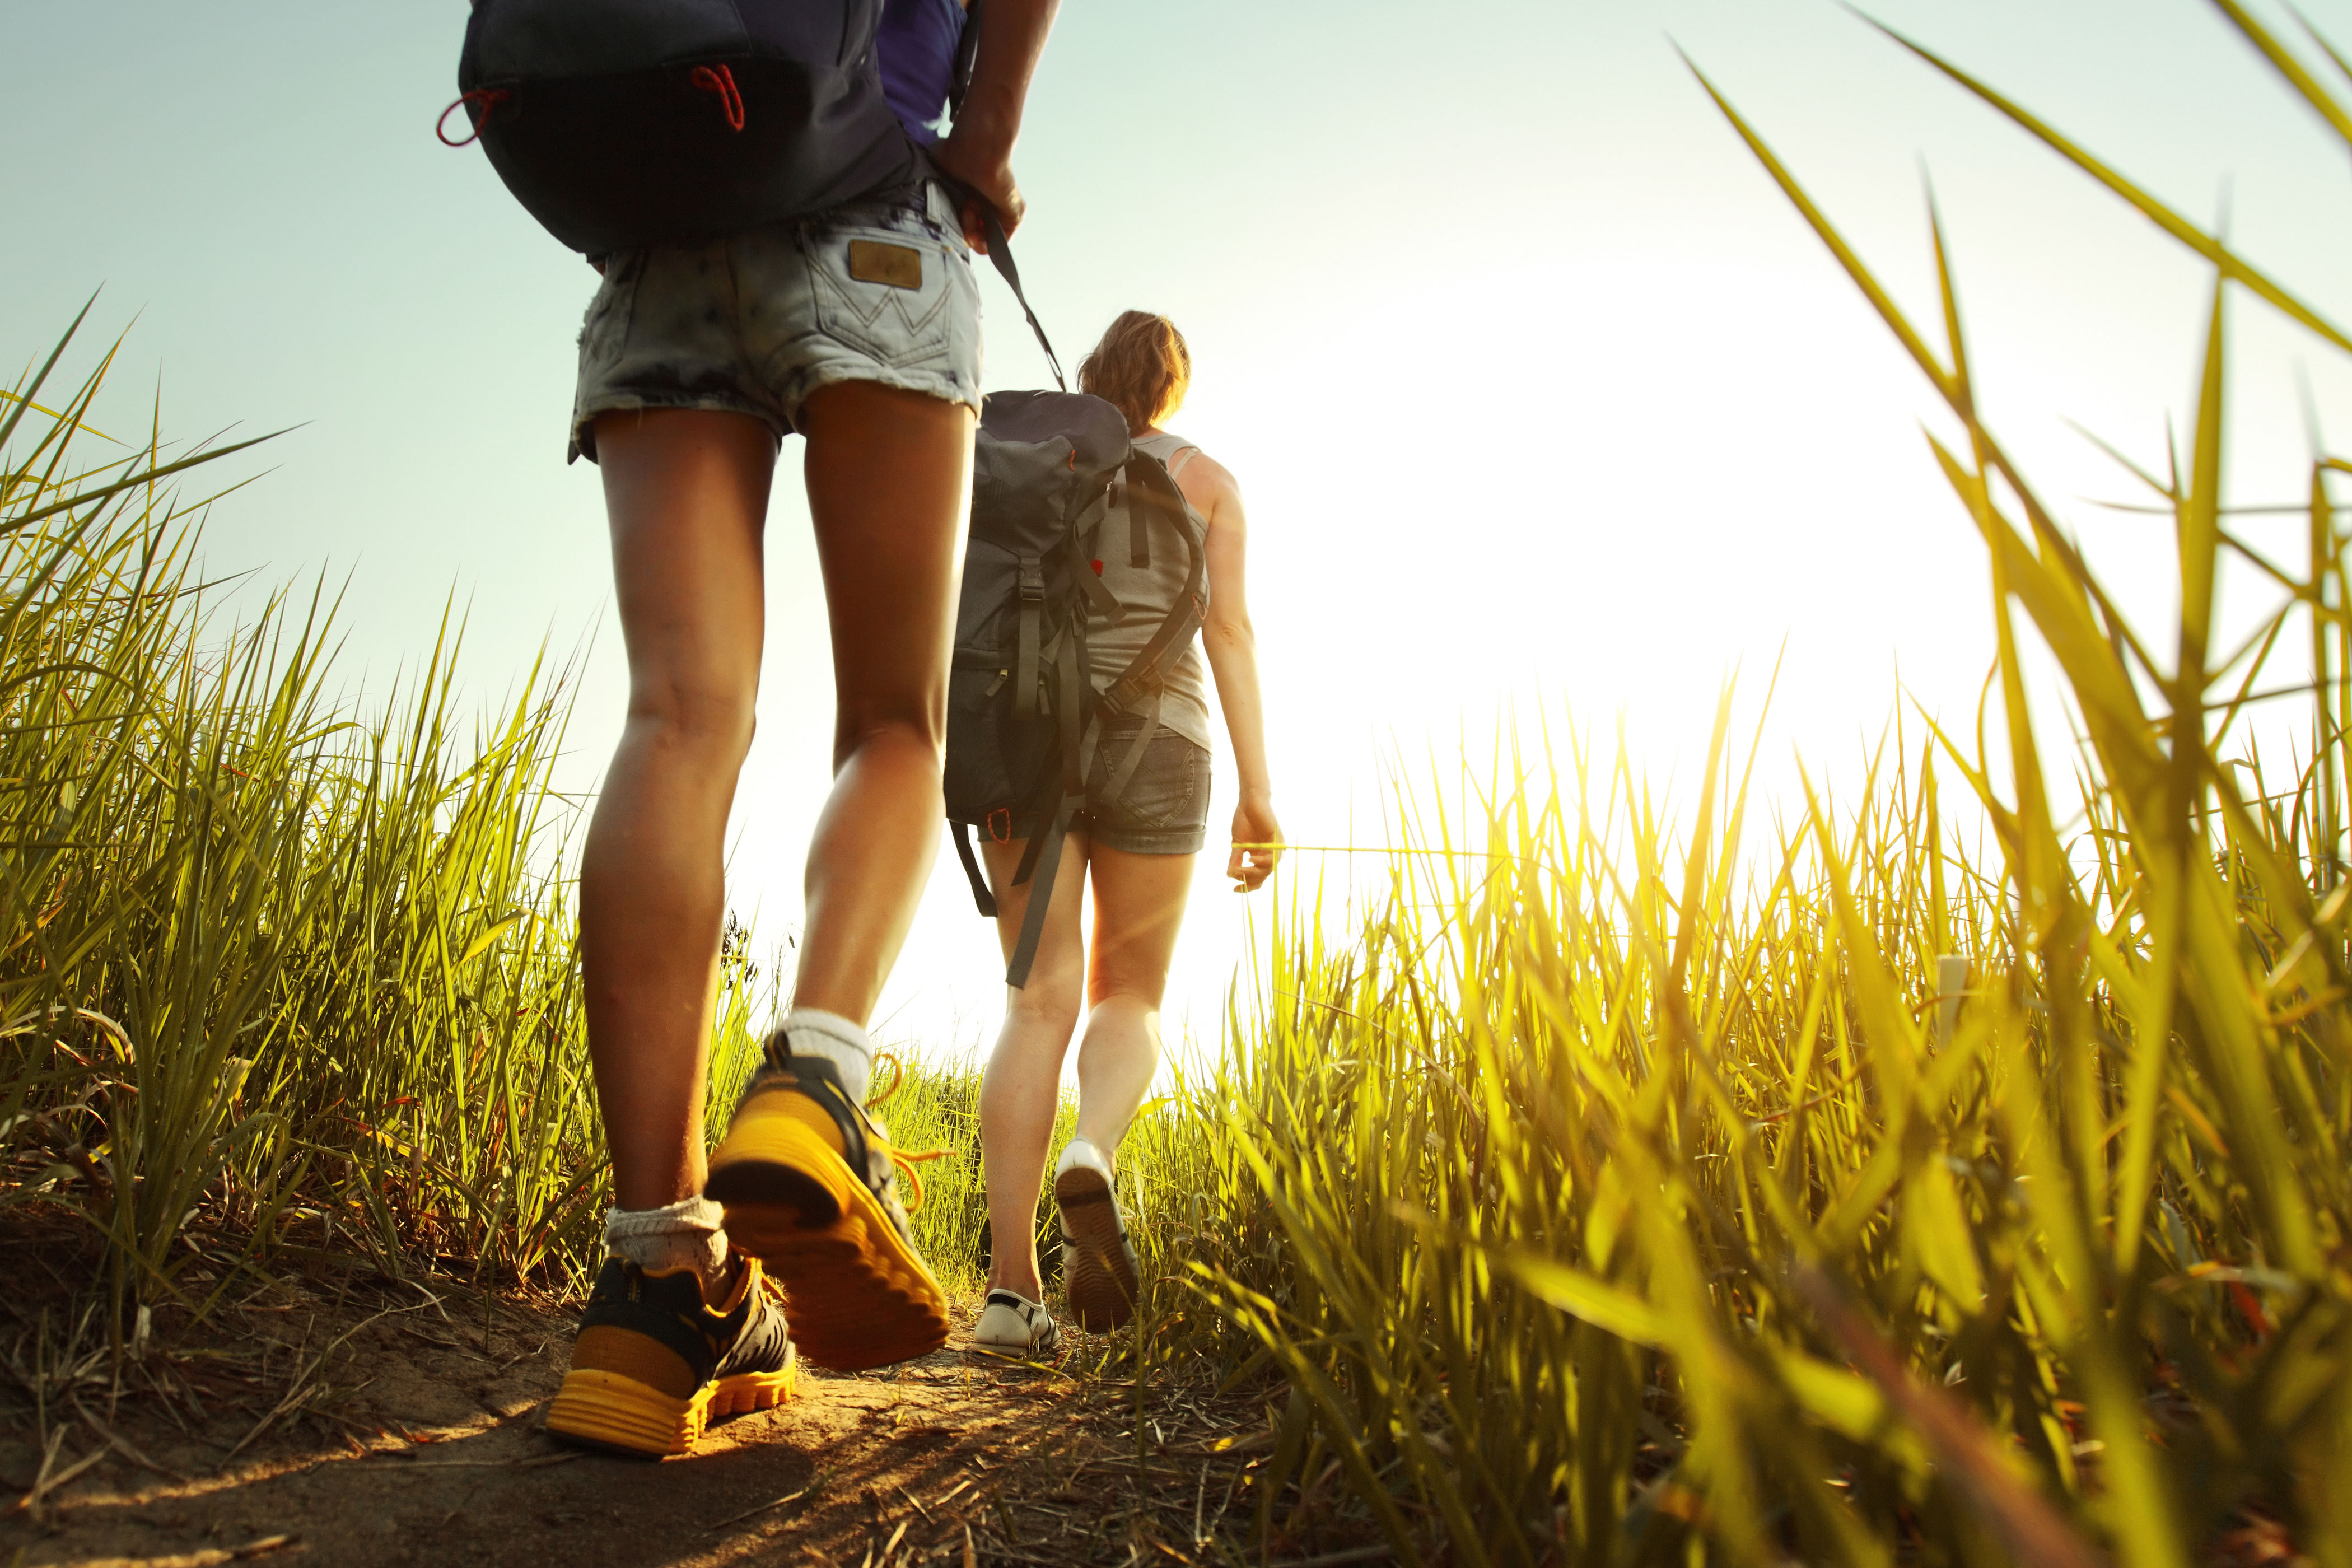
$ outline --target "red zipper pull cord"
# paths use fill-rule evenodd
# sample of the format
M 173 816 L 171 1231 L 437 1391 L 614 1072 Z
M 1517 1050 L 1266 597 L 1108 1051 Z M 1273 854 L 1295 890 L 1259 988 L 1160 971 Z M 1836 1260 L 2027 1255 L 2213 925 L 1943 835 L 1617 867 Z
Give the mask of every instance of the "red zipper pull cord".
M 718 95 L 719 99 L 730 130 L 739 132 L 744 129 L 745 111 L 742 99 L 729 67 L 722 64 L 716 67 L 699 66 L 694 68 L 689 79 L 694 88 Z
M 506 89 L 493 88 L 470 89 L 446 108 L 436 123 L 436 135 L 446 145 L 455 148 L 466 146 L 476 141 L 499 105 L 508 100 L 510 95 Z M 479 105 L 478 114 L 468 109 L 471 132 L 466 138 L 453 141 L 446 134 L 446 122 L 451 113 L 471 105 Z
M 453 149 L 475 142 L 497 109 L 511 97 L 508 89 L 492 88 L 468 90 L 445 108 L 436 125 L 436 137 Z M 745 127 L 745 105 L 730 68 L 724 65 L 695 67 L 689 78 L 693 87 L 718 96 L 730 130 L 740 132 Z M 461 109 L 467 109 L 470 126 L 469 134 L 461 139 L 451 139 L 446 133 L 447 118 Z

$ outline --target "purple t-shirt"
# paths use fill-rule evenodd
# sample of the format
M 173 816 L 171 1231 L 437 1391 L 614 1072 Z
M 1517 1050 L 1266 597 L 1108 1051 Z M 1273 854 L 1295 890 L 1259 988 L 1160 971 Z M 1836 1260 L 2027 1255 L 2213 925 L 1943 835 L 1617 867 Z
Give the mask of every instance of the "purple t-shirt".
M 965 19 L 965 10 L 954 0 L 886 0 L 877 37 L 879 68 L 886 99 L 909 135 L 925 147 L 937 145 L 948 123 L 947 103 Z

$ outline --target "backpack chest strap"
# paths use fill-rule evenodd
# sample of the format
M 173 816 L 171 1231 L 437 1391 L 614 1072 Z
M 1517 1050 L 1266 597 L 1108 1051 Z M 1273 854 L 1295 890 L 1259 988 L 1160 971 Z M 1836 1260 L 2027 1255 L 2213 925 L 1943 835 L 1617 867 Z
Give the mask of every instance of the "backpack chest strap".
M 1019 609 L 1016 621 L 1016 653 L 1013 674 L 1013 713 L 1016 720 L 1027 721 L 1036 719 L 1041 636 L 1041 622 L 1045 598 L 1045 584 L 1042 563 L 1038 557 L 1024 554 L 1018 557 Z

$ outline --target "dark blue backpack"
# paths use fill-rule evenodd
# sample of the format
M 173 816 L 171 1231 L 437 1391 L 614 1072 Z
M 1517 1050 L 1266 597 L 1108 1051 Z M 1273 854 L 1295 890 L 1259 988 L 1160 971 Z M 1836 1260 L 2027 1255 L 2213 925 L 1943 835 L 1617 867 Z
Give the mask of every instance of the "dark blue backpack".
M 1134 447 L 1123 416 L 1110 403 L 1090 395 L 1043 391 L 989 394 L 984 403 L 975 453 L 971 510 L 950 674 L 944 788 L 952 837 L 982 915 L 994 917 L 998 910 L 970 841 L 975 827 L 1005 843 L 1020 824 L 1028 841 L 1013 882 L 1034 884 L 1007 973 L 1009 984 L 1026 984 L 1066 834 L 1083 808 L 1103 721 L 1124 713 L 1146 718 L 1138 737 L 1107 766 L 1106 794 L 1121 795 L 1154 732 L 1164 673 L 1199 629 L 1207 604 L 1205 542 L 1174 480 L 1159 459 Z M 1120 621 L 1127 613 L 1099 579 L 1096 562 L 1105 549 L 1122 548 L 1145 560 L 1154 529 L 1175 534 L 1189 556 L 1189 584 L 1122 675 L 1098 694 L 1090 682 L 1086 631 L 1090 611 Z
M 915 183 L 928 166 L 891 111 L 882 90 L 875 41 L 883 0 L 474 0 L 457 69 L 460 101 L 493 166 L 520 204 L 563 244 L 593 256 L 655 245 L 698 242 Z
M 885 98 L 875 41 L 884 0 L 473 0 L 457 69 L 461 97 L 442 114 L 442 141 L 457 147 L 478 139 L 511 195 L 561 242 L 593 258 L 652 246 L 698 243 L 940 177 L 961 194 L 907 134 Z M 1060 364 L 1024 291 L 997 215 L 981 203 L 990 253 L 1060 380 Z M 954 68 L 950 103 L 959 107 L 973 68 L 981 0 L 971 0 Z M 463 110 L 473 132 L 452 140 L 446 122 Z

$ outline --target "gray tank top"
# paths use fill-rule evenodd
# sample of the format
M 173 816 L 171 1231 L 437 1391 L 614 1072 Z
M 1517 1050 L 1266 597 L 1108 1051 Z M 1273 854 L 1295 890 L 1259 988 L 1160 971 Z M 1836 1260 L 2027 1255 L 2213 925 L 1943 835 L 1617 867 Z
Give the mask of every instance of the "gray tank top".
M 1165 526 L 1152 529 L 1148 566 L 1135 567 L 1125 543 L 1127 527 L 1116 513 L 1104 523 L 1101 580 L 1128 613 L 1118 625 L 1099 614 L 1090 615 L 1087 631 L 1091 682 L 1099 692 L 1117 681 L 1144 647 L 1188 585 L 1191 555 Z M 1213 750 L 1203 658 L 1196 635 L 1165 668 L 1165 686 L 1158 719 L 1164 727 L 1207 751 Z M 1199 452 L 1195 446 L 1171 434 L 1137 438 L 1134 446 L 1177 470 L 1181 454 Z M 1206 522 L 1187 502 L 1187 510 L 1205 535 Z

